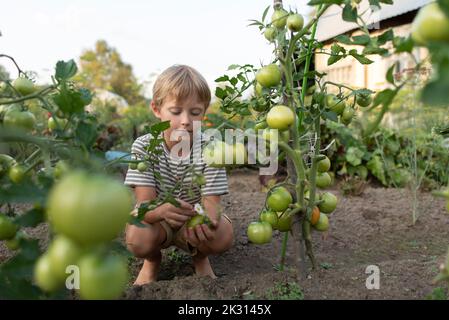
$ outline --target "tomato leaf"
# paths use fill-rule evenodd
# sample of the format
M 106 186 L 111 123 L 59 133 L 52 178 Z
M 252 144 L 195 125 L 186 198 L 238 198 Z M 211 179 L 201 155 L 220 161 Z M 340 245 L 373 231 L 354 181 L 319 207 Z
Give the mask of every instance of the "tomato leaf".
M 354 35 L 352 44 L 359 45 L 366 45 L 370 43 L 371 41 L 371 39 L 369 35 L 361 35 L 359 36 L 355 36 Z
M 345 157 L 346 159 L 351 165 L 356 166 L 360 165 L 362 163 L 362 159 L 364 155 L 364 151 L 356 147 L 349 147 L 347 151 Z
M 390 83 L 394 85 L 395 84 L 394 82 L 394 78 L 393 73 L 395 66 L 396 68 L 397 63 L 394 63 L 388 70 L 386 74 L 386 80 Z
M 332 121 L 337 122 L 338 120 L 338 116 L 335 112 L 331 111 L 325 111 L 327 112 L 323 112 L 323 114 L 322 114 L 324 118 Z
M 382 7 L 380 5 L 380 3 L 391 4 L 389 5 L 393 4 L 393 0 L 369 0 L 370 5 L 373 6 L 377 6 L 378 8 Z
M 348 54 L 352 56 L 360 62 L 360 63 L 365 64 L 369 64 L 374 62 L 362 55 L 357 53 L 358 52 L 354 49 L 351 49 Z
M 396 48 L 395 53 L 409 52 L 410 53 L 412 52 L 414 45 L 414 43 L 411 37 L 396 37 L 393 39 L 393 43 L 395 50 Z
M 310 6 L 324 4 L 333 4 L 340 5 L 344 3 L 344 0 L 312 0 L 308 2 L 309 7 Z
M 370 171 L 383 185 L 387 185 L 386 177 L 385 176 L 385 172 L 381 158 L 377 155 L 375 155 L 368 161 L 367 166 L 367 167 Z
M 91 119 L 87 120 L 88 119 L 78 122 L 76 129 L 76 137 L 79 142 L 83 144 L 86 148 L 90 149 L 92 147 L 96 140 L 97 136 L 97 127 L 95 123 Z
M 365 64 L 369 64 L 373 63 L 373 61 L 362 55 L 357 53 L 358 52 L 354 49 L 353 49 L 349 51 L 349 54 L 359 61 L 360 63 Z
M 394 33 L 392 29 L 390 29 L 388 30 L 379 36 L 377 37 L 378 41 L 378 45 L 383 45 L 390 41 L 392 41 L 394 38 Z
M 337 62 L 343 58 L 345 56 L 341 55 L 333 55 L 331 56 L 330 56 L 327 62 L 327 65 L 331 65 Z
M 24 214 L 17 216 L 14 222 L 19 225 L 23 227 L 34 227 L 43 222 L 44 222 L 45 218 L 44 211 L 41 209 L 32 209 L 30 210 Z
M 217 87 L 215 91 L 215 96 L 219 98 L 220 99 L 224 99 L 227 97 L 227 93 L 226 90 L 223 89 L 219 87 Z
M 222 82 L 229 81 L 229 77 L 227 75 L 223 75 L 225 76 L 222 76 L 216 79 L 215 82 Z
M 233 70 L 241 68 L 240 67 L 240 66 L 236 64 L 233 64 L 229 66 L 228 69 L 229 70 Z
M 69 79 L 74 76 L 77 72 L 77 68 L 76 64 L 73 59 L 66 62 L 62 61 L 58 61 L 56 65 L 55 79 L 56 78 L 59 82 L 64 81 Z
M 344 8 L 342 13 L 342 17 L 344 21 L 352 22 L 356 22 L 357 20 L 358 15 L 357 14 L 357 7 L 353 7 L 350 3 L 347 3 Z
M 261 19 L 264 23 L 267 14 L 271 6 L 267 6 L 267 7 L 264 11 L 262 17 L 262 19 Z
M 385 105 L 389 105 L 398 91 L 390 89 L 385 89 L 377 94 L 374 99 L 373 103 L 373 107 L 380 105 L 380 104 Z
M 335 36 L 335 40 L 341 43 L 351 45 L 349 44 L 353 44 L 353 43 L 350 37 L 346 35 L 340 35 L 336 37 Z
M 150 127 L 150 133 L 154 136 L 159 136 L 159 134 L 166 130 L 170 127 L 170 121 L 164 121 L 155 124 Z

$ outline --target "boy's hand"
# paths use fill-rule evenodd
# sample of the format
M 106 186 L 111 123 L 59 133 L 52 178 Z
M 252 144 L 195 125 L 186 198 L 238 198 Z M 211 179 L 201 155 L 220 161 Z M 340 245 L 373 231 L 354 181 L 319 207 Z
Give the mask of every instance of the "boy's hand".
M 189 219 L 196 214 L 194 210 L 192 205 L 182 200 L 177 199 L 181 207 L 177 207 L 169 203 L 165 203 L 158 208 L 159 213 L 160 212 L 159 216 L 169 224 L 173 228 L 178 229 Z
M 185 228 L 184 235 L 185 240 L 189 242 L 192 246 L 197 247 L 201 244 L 209 242 L 215 239 L 215 231 L 217 224 L 216 220 L 215 222 L 214 220 L 215 225 L 212 224 L 212 220 L 210 228 L 209 226 L 205 224 L 201 224 L 197 225 L 193 228 Z

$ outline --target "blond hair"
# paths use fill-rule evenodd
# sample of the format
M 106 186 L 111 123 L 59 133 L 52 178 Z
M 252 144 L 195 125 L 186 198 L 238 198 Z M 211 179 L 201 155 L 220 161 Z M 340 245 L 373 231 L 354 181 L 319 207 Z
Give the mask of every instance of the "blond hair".
M 182 101 L 191 97 L 195 94 L 199 102 L 204 104 L 205 108 L 209 106 L 211 98 L 211 93 L 208 85 L 205 79 L 198 71 L 191 67 L 184 65 L 173 65 L 162 72 L 158 77 L 153 87 L 153 101 L 157 107 L 161 106 L 166 98 L 169 96 L 174 97 L 178 101 Z

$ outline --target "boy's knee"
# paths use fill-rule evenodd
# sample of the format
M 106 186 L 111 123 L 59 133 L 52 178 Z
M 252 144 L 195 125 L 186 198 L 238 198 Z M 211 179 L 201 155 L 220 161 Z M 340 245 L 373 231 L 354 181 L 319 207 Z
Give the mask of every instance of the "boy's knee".
M 215 254 L 219 254 L 223 253 L 227 251 L 233 246 L 234 240 L 233 229 L 231 224 L 226 224 L 223 231 L 222 235 L 219 240 L 215 244 L 213 250 Z
M 132 254 L 138 258 L 146 258 L 151 256 L 160 250 L 157 242 L 158 236 L 153 232 L 147 229 L 137 227 L 133 226 L 129 226 L 126 231 L 126 244 L 128 249 Z
M 140 258 L 146 258 L 152 255 L 153 251 L 151 247 L 152 246 L 140 245 L 142 244 L 127 243 L 127 247 L 128 249 L 135 257 Z

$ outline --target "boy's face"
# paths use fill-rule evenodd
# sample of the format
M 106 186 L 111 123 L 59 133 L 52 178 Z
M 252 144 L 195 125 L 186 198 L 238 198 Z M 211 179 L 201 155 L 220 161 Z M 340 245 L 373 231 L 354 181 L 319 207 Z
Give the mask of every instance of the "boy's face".
M 164 131 L 164 136 L 167 143 L 173 132 L 177 136 L 188 133 L 191 139 L 193 135 L 193 121 L 201 121 L 205 113 L 205 108 L 204 104 L 200 103 L 195 96 L 183 101 L 177 101 L 173 96 L 168 96 L 160 106 L 156 107 L 152 101 L 151 103 L 151 107 L 156 117 L 163 121 L 170 121 L 170 128 Z

